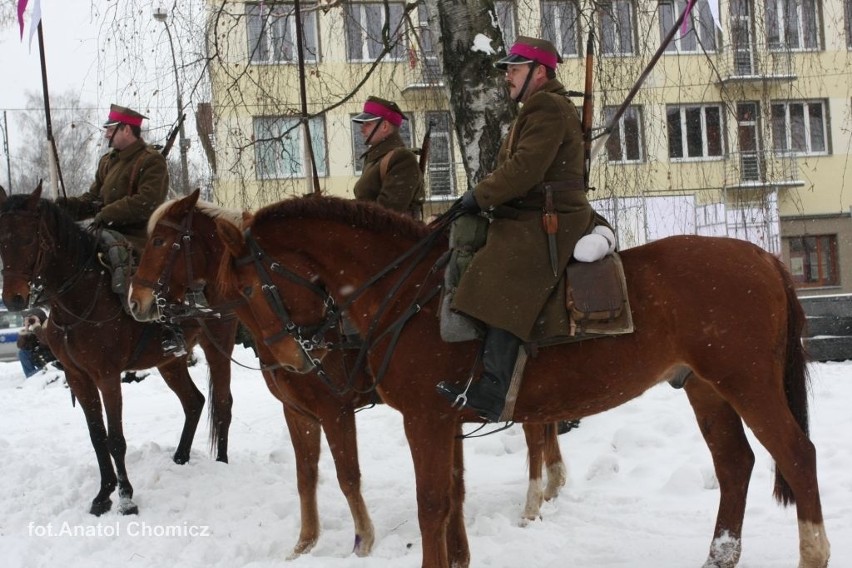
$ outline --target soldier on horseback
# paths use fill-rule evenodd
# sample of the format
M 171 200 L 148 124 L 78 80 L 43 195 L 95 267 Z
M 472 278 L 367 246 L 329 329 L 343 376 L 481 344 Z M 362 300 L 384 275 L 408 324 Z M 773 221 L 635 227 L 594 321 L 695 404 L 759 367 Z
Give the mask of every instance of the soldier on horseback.
M 579 115 L 562 84 L 556 78 L 556 68 L 561 59 L 555 47 L 548 41 L 520 36 L 506 57 L 499 60 L 494 66 L 505 71 L 509 97 L 523 106 L 501 145 L 496 170 L 461 197 L 460 204 L 469 214 L 487 210 L 493 218 L 488 229 L 486 244 L 477 251 L 459 283 L 452 308 L 485 323 L 482 377 L 468 386 L 445 382 L 438 384 L 438 391 L 456 405 L 472 408 L 485 419 L 494 422 L 500 419 L 522 343 L 560 335 L 566 319 L 563 291 L 564 272 L 579 239 L 593 230 L 595 214 L 586 197 L 584 174 L 583 134 Z
M 102 230 L 102 240 L 106 241 L 108 263 L 113 273 L 113 290 L 126 296 L 135 256 L 143 249 L 147 236 L 147 223 L 151 214 L 167 197 L 169 181 L 166 159 L 156 148 L 147 144 L 141 136 L 142 121 L 147 117 L 129 108 L 112 104 L 107 120 L 103 126 L 111 150 L 100 158 L 94 181 L 86 193 L 75 197 L 59 197 L 55 202 L 76 220 L 92 219 L 92 229 Z M 185 353 L 185 347 L 180 329 L 173 327 L 173 339 L 167 339 L 163 344 L 164 351 L 179 356 Z

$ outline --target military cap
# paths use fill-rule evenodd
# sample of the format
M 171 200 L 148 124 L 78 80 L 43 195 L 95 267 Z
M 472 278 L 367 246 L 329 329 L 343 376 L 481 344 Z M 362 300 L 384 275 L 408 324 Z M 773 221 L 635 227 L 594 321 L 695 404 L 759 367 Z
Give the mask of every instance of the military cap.
M 400 126 L 403 120 L 408 120 L 395 102 L 379 98 L 371 95 L 364 104 L 363 108 L 363 112 L 352 118 L 352 121 L 358 123 L 369 122 L 383 119 L 396 126 Z
M 525 64 L 536 62 L 549 68 L 556 70 L 557 64 L 563 62 L 558 52 L 552 43 L 546 40 L 524 36 L 518 36 L 507 56 L 499 60 L 494 64 L 497 69 L 506 70 L 508 65 L 519 64 Z
M 107 121 L 103 125 L 104 128 L 119 124 L 127 124 L 131 126 L 141 126 L 143 119 L 149 118 L 129 108 L 121 106 L 115 104 L 111 104 Z

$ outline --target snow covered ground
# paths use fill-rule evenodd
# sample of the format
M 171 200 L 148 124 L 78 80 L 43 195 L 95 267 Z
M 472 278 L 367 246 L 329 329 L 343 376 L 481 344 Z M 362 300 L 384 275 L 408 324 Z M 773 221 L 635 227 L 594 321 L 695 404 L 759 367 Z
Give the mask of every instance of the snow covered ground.
M 371 558 L 354 557 L 352 520 L 337 483 L 329 450 L 323 447 L 319 501 L 323 533 L 311 554 L 284 563 L 297 539 L 299 517 L 294 458 L 278 402 L 266 390 L 259 373 L 234 367 L 234 415 L 228 465 L 213 462 L 207 450 L 207 426 L 200 426 L 190 463 L 181 467 L 171 462 L 183 417 L 177 400 L 155 372 L 142 383 L 124 385 L 127 463 L 140 515 L 124 517 L 113 511 L 97 519 L 86 512 L 98 488 L 98 471 L 81 410 L 71 406 L 69 390 L 38 376 L 25 382 L 18 363 L 0 363 L 0 557 L 4 567 L 182 567 L 407 568 L 420 567 L 420 539 L 416 516 L 412 464 L 397 412 L 380 406 L 357 414 L 364 493 L 378 537 Z M 527 487 L 526 450 L 520 426 L 482 439 L 466 441 L 467 495 L 465 510 L 473 567 L 683 568 L 701 566 L 706 557 L 719 498 L 710 458 L 683 393 L 663 384 L 621 408 L 584 420 L 579 429 L 559 438 L 570 472 L 569 484 L 555 501 L 545 504 L 542 520 L 522 528 L 519 521 Z M 828 537 L 832 543 L 832 567 L 852 565 L 852 364 L 813 364 L 812 436 L 818 451 L 819 475 Z M 757 459 L 744 526 L 742 568 L 793 568 L 799 560 L 795 510 L 777 507 L 771 496 L 773 466 L 765 451 L 753 441 Z M 203 362 L 191 370 L 198 386 L 206 393 L 206 368 Z M 238 359 L 252 364 L 251 352 L 238 348 Z

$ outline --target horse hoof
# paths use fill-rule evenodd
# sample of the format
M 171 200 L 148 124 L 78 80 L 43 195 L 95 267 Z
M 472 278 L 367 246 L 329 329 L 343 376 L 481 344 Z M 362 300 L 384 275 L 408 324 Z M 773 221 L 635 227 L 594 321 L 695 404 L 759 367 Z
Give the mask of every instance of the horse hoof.
M 368 538 L 364 538 L 360 535 L 356 534 L 355 539 L 353 550 L 356 556 L 361 557 L 366 557 L 370 555 L 372 550 L 372 547 L 374 543 L 372 537 Z
M 300 540 L 286 560 L 294 560 L 303 554 L 310 552 L 315 545 L 318 539 L 306 539 L 304 540 Z
M 119 508 L 119 513 L 123 515 L 137 515 L 139 511 L 138 512 L 138 507 L 132 500 L 128 499 L 124 500 L 124 499 L 120 501 Z
M 183 465 L 186 464 L 189 460 L 189 456 L 187 455 L 181 455 L 176 453 L 173 457 L 174 464 L 175 463 L 179 465 Z
M 112 502 L 109 498 L 104 501 L 93 501 L 92 505 L 89 512 L 95 516 L 99 516 L 107 512 L 111 509 Z

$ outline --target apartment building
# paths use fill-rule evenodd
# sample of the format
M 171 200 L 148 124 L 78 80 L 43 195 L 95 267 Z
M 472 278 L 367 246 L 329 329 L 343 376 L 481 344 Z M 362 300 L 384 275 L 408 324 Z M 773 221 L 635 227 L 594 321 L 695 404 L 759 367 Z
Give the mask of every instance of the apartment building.
M 685 0 L 581 2 L 570 0 L 495 1 L 496 18 L 507 46 L 517 34 L 547 37 L 561 50 L 564 61 L 558 75 L 569 89 L 582 90 L 586 64 L 586 38 L 594 32 L 595 131 L 600 147 L 592 168 L 592 198 L 597 208 L 617 227 L 622 247 L 634 246 L 673 234 L 725 235 L 750 240 L 783 257 L 803 294 L 852 293 L 852 191 L 844 191 L 852 124 L 852 0 L 721 0 L 719 29 L 707 0 L 699 1 L 607 138 L 599 136 L 684 10 Z M 439 211 L 467 187 L 437 54 L 438 28 L 430 24 L 426 7 L 416 3 L 343 1 L 301 5 L 304 71 L 300 73 L 293 2 L 211 1 L 209 48 L 212 91 L 212 145 L 218 162 L 214 194 L 221 204 L 253 209 L 284 197 L 308 193 L 319 187 L 325 193 L 348 197 L 359 174 L 363 143 L 350 120 L 370 93 L 393 99 L 410 115 L 402 134 L 416 148 L 431 124 L 431 153 L 428 165 L 429 211 Z M 306 130 L 299 120 L 303 112 L 312 117 Z

